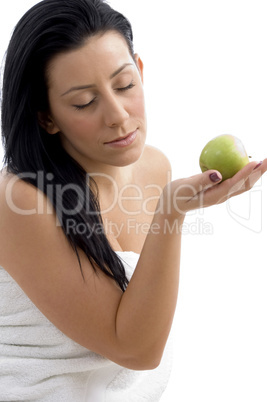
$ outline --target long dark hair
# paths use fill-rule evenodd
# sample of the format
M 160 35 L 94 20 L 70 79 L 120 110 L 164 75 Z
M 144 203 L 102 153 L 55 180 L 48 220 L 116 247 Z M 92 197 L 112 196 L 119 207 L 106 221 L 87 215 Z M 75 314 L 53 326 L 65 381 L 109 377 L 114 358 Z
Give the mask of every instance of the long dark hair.
M 88 181 L 88 174 L 63 148 L 58 135 L 50 135 L 39 125 L 37 115 L 39 111 L 49 111 L 46 77 L 46 69 L 49 62 L 56 54 L 80 48 L 89 37 L 98 33 L 114 30 L 120 33 L 125 39 L 132 57 L 134 58 L 132 29 L 128 20 L 102 0 L 43 0 L 31 8 L 20 20 L 15 28 L 7 50 L 3 80 L 2 105 L 2 134 L 5 153 L 4 162 L 8 172 L 15 174 L 43 191 L 51 201 L 66 237 L 75 251 L 83 274 L 78 252 L 78 248 L 84 251 L 96 272 L 99 268 L 107 275 L 115 280 L 124 292 L 128 282 L 122 262 L 109 243 L 105 233 L 99 207 L 96 184 L 92 178 Z M 62 200 L 58 198 L 56 191 L 50 191 L 52 186 L 61 189 Z M 76 186 L 69 186 L 70 182 Z

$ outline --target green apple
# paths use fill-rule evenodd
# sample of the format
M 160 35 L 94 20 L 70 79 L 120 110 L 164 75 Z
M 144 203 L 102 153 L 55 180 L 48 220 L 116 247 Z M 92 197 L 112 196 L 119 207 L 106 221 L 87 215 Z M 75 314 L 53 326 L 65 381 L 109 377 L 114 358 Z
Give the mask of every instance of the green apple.
M 249 163 L 249 159 L 247 155 L 246 151 L 241 141 L 237 137 L 228 134 L 224 134 L 216 137 L 207 143 L 203 149 L 200 156 L 199 162 L 202 172 L 212 169 L 218 170 L 222 175 L 222 180 L 225 180 L 233 176 L 247 164 Z

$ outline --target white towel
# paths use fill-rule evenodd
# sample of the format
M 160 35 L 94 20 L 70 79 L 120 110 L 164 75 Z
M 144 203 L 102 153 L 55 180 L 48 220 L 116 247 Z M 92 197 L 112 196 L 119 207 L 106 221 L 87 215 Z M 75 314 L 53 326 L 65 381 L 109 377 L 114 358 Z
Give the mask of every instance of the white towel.
M 7 272 L 0 266 L 0 401 L 84 402 L 158 402 L 166 387 L 170 374 L 172 353 L 170 340 L 168 341 L 161 364 L 155 370 L 141 371 L 130 370 L 122 367 L 99 355 L 84 348 L 67 337 L 52 324 L 36 307 Z M 119 252 L 118 254 L 123 260 L 129 281 L 137 264 L 139 255 L 132 252 Z

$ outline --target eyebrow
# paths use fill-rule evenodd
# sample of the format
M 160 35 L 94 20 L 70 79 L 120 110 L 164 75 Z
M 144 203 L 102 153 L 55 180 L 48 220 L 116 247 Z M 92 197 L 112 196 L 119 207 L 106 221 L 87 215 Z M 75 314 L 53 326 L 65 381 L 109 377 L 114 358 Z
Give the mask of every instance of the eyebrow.
M 73 91 L 75 91 L 85 89 L 89 89 L 97 86 L 94 84 L 89 84 L 91 85 L 76 86 L 72 87 L 62 94 L 61 96 L 63 96 Z M 115 77 L 116 76 L 128 66 L 132 66 L 134 64 L 132 63 L 125 63 L 114 72 L 110 75 L 109 79 L 111 79 Z

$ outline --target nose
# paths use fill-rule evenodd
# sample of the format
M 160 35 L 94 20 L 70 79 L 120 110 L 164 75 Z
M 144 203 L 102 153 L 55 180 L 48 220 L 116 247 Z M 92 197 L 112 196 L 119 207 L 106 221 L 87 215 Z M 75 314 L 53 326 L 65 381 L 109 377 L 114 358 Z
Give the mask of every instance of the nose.
M 104 116 L 105 124 L 109 127 L 113 127 L 120 126 L 129 118 L 129 114 L 125 108 L 125 106 L 122 101 L 116 94 L 114 94 L 109 96 L 105 103 Z

